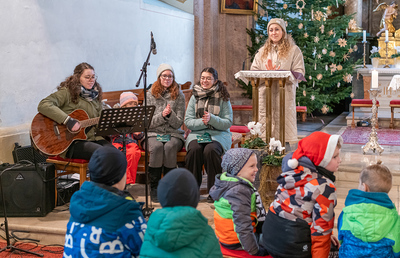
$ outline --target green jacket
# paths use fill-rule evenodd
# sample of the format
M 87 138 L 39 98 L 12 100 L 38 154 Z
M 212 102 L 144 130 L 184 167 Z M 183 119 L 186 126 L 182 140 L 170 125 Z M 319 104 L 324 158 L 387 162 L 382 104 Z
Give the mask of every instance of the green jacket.
M 202 215 L 200 211 L 192 207 L 186 206 L 175 206 L 158 209 L 150 216 L 140 253 L 140 257 L 158 257 L 169 258 L 205 257 L 222 257 L 219 243 L 212 228 L 208 224 L 207 219 Z
M 203 122 L 201 118 L 196 118 L 195 108 L 196 100 L 194 96 L 192 96 L 188 104 L 186 111 L 184 123 L 191 132 L 188 136 L 186 140 L 186 150 L 189 144 L 192 140 L 197 140 L 197 136 L 200 136 L 207 132 L 211 135 L 212 140 L 214 140 L 220 143 L 225 151 L 231 148 L 232 142 L 232 133 L 230 132 L 230 128 L 232 125 L 233 118 L 233 114 L 232 107 L 230 101 L 224 101 L 221 97 L 220 104 L 220 112 L 218 116 L 211 114 L 210 120 L 208 123 L 217 129 L 213 130 L 209 129 Z
M 42 100 L 40 102 L 38 106 L 38 112 L 60 124 L 62 124 L 70 113 L 77 109 L 82 109 L 88 114 L 89 118 L 99 117 L 101 113 L 102 109 L 102 105 L 101 101 L 97 99 L 90 102 L 83 98 L 79 96 L 77 104 L 72 102 L 70 93 L 68 89 L 63 87 Z M 95 136 L 95 127 L 93 127 L 88 131 L 86 133 L 88 141 L 103 140 L 104 138 L 100 136 Z M 66 151 L 59 156 L 65 157 Z

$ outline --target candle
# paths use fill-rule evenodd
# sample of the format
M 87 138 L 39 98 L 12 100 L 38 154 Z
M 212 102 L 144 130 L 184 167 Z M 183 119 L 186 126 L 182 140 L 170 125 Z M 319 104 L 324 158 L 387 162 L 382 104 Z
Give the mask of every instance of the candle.
M 366 30 L 363 30 L 363 42 L 366 42 Z
M 385 30 L 385 42 L 389 42 L 389 39 L 388 30 Z
M 372 72 L 371 84 L 371 88 L 376 89 L 378 88 L 378 71 L 374 70 Z

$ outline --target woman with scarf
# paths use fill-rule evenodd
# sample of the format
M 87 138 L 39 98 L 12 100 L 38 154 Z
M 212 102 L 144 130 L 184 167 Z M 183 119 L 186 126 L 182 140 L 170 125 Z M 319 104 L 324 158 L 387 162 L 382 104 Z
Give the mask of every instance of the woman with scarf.
M 282 19 L 275 18 L 270 20 L 267 26 L 268 37 L 263 47 L 260 48 L 255 57 L 251 66 L 250 70 L 284 70 L 298 73 L 304 76 L 305 71 L 303 55 L 300 49 L 295 43 L 291 36 L 286 33 L 286 22 Z M 297 130 L 296 107 L 296 89 L 298 86 L 297 78 L 292 80 L 287 80 L 285 86 L 285 139 L 286 147 L 290 147 L 290 145 L 297 143 Z M 272 101 L 272 131 L 278 132 L 279 130 L 275 129 L 279 124 L 279 106 L 284 104 L 279 104 L 279 87 L 271 87 Z M 269 139 L 265 139 L 266 110 L 265 85 L 260 85 L 259 90 L 259 120 L 263 125 L 261 134 L 264 138 L 263 139 L 269 142 Z M 278 135 L 272 135 L 271 137 L 279 138 Z
M 81 63 L 75 67 L 73 75 L 70 76 L 57 87 L 57 91 L 42 100 L 38 106 L 38 111 L 45 116 L 53 120 L 59 124 L 64 124 L 70 132 L 79 132 L 81 129 L 86 131 L 87 140 L 75 140 L 60 156 L 64 158 L 81 159 L 89 160 L 95 150 L 104 146 L 109 146 L 113 148 L 112 144 L 107 141 L 101 136 L 96 136 L 94 127 L 81 128 L 81 122 L 69 114 L 78 109 L 85 111 L 89 118 L 95 118 L 100 116 L 102 108 L 102 89 L 100 85 L 97 81 L 97 77 L 93 67 L 87 63 Z
M 186 146 L 187 154 L 185 160 L 186 168 L 193 173 L 200 187 L 202 180 L 202 169 L 203 165 L 208 176 L 207 185 L 207 192 L 214 184 L 216 175 L 222 173 L 221 163 L 223 154 L 229 149 L 232 143 L 232 135 L 229 129 L 232 124 L 233 116 L 232 107 L 230 101 L 230 96 L 224 83 L 218 79 L 218 72 L 213 68 L 209 67 L 202 70 L 199 83 L 193 87 L 193 94 L 188 104 L 184 122 L 187 128 L 191 130 L 186 140 Z M 209 195 L 206 201 L 213 202 L 212 198 Z

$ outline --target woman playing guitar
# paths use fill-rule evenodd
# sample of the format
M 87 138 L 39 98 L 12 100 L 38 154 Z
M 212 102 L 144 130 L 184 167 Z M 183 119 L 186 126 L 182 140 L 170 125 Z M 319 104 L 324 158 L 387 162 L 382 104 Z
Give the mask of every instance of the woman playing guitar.
M 100 115 L 102 108 L 102 89 L 100 85 L 96 80 L 97 78 L 93 67 L 87 63 L 81 63 L 75 67 L 73 75 L 70 76 L 57 87 L 57 91 L 45 98 L 39 103 L 38 108 L 39 113 L 51 120 L 49 136 L 45 137 L 43 135 L 36 137 L 32 136 L 33 140 L 40 150 L 42 150 L 38 145 L 47 141 L 44 153 L 50 155 L 54 153 L 59 154 L 64 158 L 76 158 L 89 160 L 92 154 L 95 150 L 104 146 L 114 148 L 111 144 L 102 137 L 95 135 L 95 127 L 87 127 L 87 125 L 83 120 L 89 118 L 95 122 L 89 125 L 97 124 L 96 120 Z M 65 141 L 67 142 L 65 147 L 58 151 L 56 150 L 61 144 L 56 141 Z

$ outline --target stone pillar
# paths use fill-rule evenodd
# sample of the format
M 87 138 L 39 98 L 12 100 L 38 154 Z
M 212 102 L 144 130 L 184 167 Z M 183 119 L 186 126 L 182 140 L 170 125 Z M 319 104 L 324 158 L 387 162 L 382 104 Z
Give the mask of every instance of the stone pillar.
M 239 88 L 233 74 L 243 69 L 241 68 L 248 55 L 247 47 L 251 42 L 246 32 L 246 28 L 251 28 L 253 25 L 253 16 L 249 15 L 224 14 L 220 12 L 220 1 L 210 0 L 196 0 L 194 3 L 194 13 L 195 17 L 194 34 L 194 84 L 199 81 L 201 70 L 206 67 L 213 67 L 218 71 L 219 79 L 228 83 L 228 90 L 231 96 L 231 100 L 232 104 L 240 105 L 244 104 L 247 105 L 251 104 L 251 100 L 241 96 L 243 90 Z M 251 117 L 251 111 L 238 112 L 234 112 L 234 124 L 243 124 L 248 122 Z M 249 63 L 245 69 L 249 69 L 250 65 Z
M 362 16 L 363 12 L 362 11 L 363 9 L 362 0 L 347 0 L 345 6 L 345 14 L 348 15 L 354 14 L 353 20 L 354 18 L 357 24 L 357 27 L 361 27 L 363 26 L 362 21 L 363 21 Z

